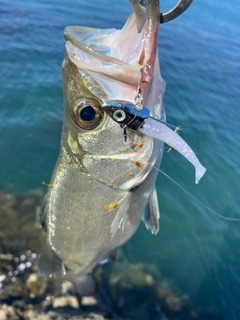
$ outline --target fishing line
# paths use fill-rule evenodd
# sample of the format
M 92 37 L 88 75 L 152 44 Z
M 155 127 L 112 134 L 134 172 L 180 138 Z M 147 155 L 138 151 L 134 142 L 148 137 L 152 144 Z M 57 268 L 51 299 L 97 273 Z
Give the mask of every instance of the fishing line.
M 240 222 L 240 219 L 238 218 L 232 218 L 223 216 L 215 211 L 213 210 L 198 199 L 195 197 L 184 188 L 172 178 L 167 174 L 158 168 L 153 165 L 149 163 L 147 164 L 149 164 L 155 169 L 159 172 L 165 176 L 176 185 L 189 196 L 194 200 L 197 202 L 210 212 L 218 217 L 228 221 L 231 221 Z

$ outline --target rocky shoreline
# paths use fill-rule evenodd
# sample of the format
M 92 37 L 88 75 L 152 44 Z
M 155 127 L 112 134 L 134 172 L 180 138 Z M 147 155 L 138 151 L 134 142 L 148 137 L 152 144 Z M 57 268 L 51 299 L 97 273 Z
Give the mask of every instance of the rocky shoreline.
M 46 279 L 38 278 L 36 264 L 38 255 L 44 245 L 44 234 L 39 225 L 37 213 L 43 197 L 43 191 L 35 191 L 27 195 L 12 195 L 0 189 L 0 320 L 28 320 L 32 319 L 39 320 L 100 320 L 109 319 L 118 320 L 125 319 L 133 320 L 137 319 L 182 320 L 194 319 L 203 320 L 223 320 L 222 316 L 193 308 L 187 296 L 177 294 L 162 280 L 159 272 L 154 266 L 146 264 L 130 264 L 121 250 L 116 261 L 97 268 L 95 275 L 98 282 L 99 291 L 96 296 L 79 298 L 72 283 L 66 279 Z

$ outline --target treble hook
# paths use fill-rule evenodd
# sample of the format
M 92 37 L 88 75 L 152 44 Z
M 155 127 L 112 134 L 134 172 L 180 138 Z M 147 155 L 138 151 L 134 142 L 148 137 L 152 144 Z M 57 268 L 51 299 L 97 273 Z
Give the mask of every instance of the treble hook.
M 193 0 L 179 0 L 175 7 L 174 7 L 169 11 L 165 13 L 160 13 L 160 24 L 168 22 L 176 18 L 184 12 L 191 4 Z

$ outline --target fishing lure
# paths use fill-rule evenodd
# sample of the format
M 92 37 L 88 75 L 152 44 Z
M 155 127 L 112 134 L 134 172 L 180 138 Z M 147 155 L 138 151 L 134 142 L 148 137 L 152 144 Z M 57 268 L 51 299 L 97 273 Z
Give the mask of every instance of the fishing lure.
M 104 111 L 116 122 L 119 123 L 122 128 L 129 128 L 133 130 L 140 130 L 144 134 L 158 139 L 164 142 L 176 150 L 186 158 L 195 168 L 195 183 L 198 183 L 199 181 L 206 172 L 206 168 L 202 166 L 197 157 L 193 151 L 187 143 L 178 135 L 176 131 L 171 130 L 169 127 L 178 128 L 161 120 L 151 116 L 149 109 L 143 106 L 140 108 L 136 108 L 136 105 L 130 102 L 121 100 L 112 100 L 104 102 L 103 106 Z

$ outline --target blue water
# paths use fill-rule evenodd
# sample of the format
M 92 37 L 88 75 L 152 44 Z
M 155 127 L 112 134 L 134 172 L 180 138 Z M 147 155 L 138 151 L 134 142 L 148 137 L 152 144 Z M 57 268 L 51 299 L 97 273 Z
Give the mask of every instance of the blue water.
M 196 197 L 218 213 L 228 217 L 240 218 L 240 135 L 239 131 L 240 115 L 240 25 L 239 20 L 240 4 L 238 0 L 227 1 L 221 0 L 195 0 L 187 12 L 176 20 L 160 27 L 159 44 L 159 52 L 162 74 L 167 83 L 167 89 L 164 100 L 168 121 L 183 128 L 182 136 L 192 147 L 208 171 L 198 186 L 194 184 L 194 171 L 190 164 L 174 151 L 164 156 L 161 169 L 168 174 Z M 29 1 L 19 0 L 15 2 L 0 0 L 0 175 L 0 186 L 11 192 L 26 192 L 33 189 L 41 188 L 41 181 L 48 182 L 58 154 L 63 108 L 61 82 L 61 66 L 64 50 L 63 28 L 71 24 L 105 28 L 113 27 L 120 28 L 131 10 L 127 0 L 115 0 L 109 5 L 109 0 L 73 0 L 65 1 L 35 0 Z M 230 222 L 215 216 L 190 197 L 163 175 L 159 174 L 157 184 L 161 214 L 161 228 L 158 236 L 152 236 L 142 225 L 136 234 L 124 248 L 130 260 L 151 262 L 158 266 L 164 279 L 175 288 L 188 295 L 192 303 L 204 309 L 220 313 L 228 320 L 240 319 L 240 256 L 239 252 L 240 230 L 240 222 Z M 167 9 L 177 1 L 168 1 L 167 6 L 163 2 L 162 10 Z

